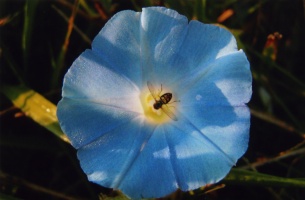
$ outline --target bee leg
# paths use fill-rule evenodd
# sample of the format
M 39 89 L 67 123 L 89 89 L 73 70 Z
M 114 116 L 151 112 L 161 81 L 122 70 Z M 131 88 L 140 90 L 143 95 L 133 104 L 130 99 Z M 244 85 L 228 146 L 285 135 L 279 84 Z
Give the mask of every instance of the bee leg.
M 171 104 L 176 102 L 180 102 L 180 100 L 174 100 L 176 101 L 172 101 L 166 104 Z
M 162 83 L 161 85 L 161 89 L 158 94 L 158 96 L 160 96 L 162 92 Z

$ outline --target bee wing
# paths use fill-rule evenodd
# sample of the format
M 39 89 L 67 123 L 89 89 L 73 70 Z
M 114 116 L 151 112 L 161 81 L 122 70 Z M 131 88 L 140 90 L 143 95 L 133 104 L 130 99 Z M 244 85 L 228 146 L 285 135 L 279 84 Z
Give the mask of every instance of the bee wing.
M 171 111 L 167 105 L 163 104 L 161 108 L 164 113 L 169 116 L 172 120 L 177 121 L 178 121 L 178 120 L 174 113 Z
M 158 99 L 155 88 L 154 87 L 150 81 L 147 81 L 147 85 L 150 92 L 154 99 L 157 100 Z

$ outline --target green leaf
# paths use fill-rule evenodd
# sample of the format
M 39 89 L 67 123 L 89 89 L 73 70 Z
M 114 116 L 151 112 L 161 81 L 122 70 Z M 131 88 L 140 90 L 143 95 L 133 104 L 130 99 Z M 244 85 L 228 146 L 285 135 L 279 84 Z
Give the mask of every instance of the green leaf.
M 296 187 L 305 188 L 305 180 L 303 179 L 298 179 L 279 177 L 265 174 L 246 170 L 238 169 L 232 169 L 230 173 L 228 175 L 223 181 L 225 183 L 232 184 L 253 185 L 265 186 L 280 187 Z
M 27 116 L 31 118 L 36 122 L 50 131 L 63 140 L 69 142 L 68 138 L 66 136 L 62 131 L 59 125 L 58 120 L 56 114 L 56 105 L 55 105 L 38 93 L 24 86 L 2 86 L 1 91 L 7 98 L 11 100 L 13 104 L 24 112 Z

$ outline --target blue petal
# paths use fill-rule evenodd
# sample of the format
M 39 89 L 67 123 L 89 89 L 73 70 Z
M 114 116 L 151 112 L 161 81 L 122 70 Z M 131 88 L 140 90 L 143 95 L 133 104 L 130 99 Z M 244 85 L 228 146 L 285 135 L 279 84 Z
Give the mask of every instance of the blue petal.
M 223 28 L 213 25 L 204 24 L 200 22 L 196 21 L 191 21 L 187 28 L 187 33 L 181 41 L 182 43 L 180 48 L 178 52 L 174 55 L 172 60 L 173 62 L 168 64 L 171 68 L 172 71 L 168 73 L 171 77 L 171 83 L 167 83 L 170 85 L 174 85 L 182 79 L 189 77 L 189 74 L 195 74 L 205 69 L 212 62 L 216 59 L 226 55 L 237 51 L 236 41 L 233 35 L 228 31 Z
M 172 160 L 179 187 L 183 190 L 189 190 L 197 188 L 208 183 L 215 183 L 224 177 L 240 156 L 244 154 L 248 146 L 250 118 L 250 113 L 245 103 L 248 102 L 251 95 L 251 83 L 252 81 L 248 63 L 243 52 L 237 52 L 220 58 L 219 58 L 199 74 L 193 74 L 187 82 L 177 83 L 184 93 L 179 97 L 180 101 L 177 107 L 180 113 L 179 119 L 178 123 L 174 123 L 166 128 L 168 141 L 171 152 Z
M 138 88 L 135 84 L 125 77 L 114 72 L 108 68 L 108 64 L 104 62 L 101 58 L 96 56 L 92 51 L 86 50 L 81 56 L 77 58 L 65 76 L 64 81 L 62 96 L 66 98 L 77 100 L 85 100 L 99 104 L 114 106 L 135 112 L 141 112 L 142 107 L 140 102 L 139 97 L 140 92 Z
M 218 146 L 215 144 L 199 130 L 185 119 L 182 119 L 183 123 L 177 123 L 176 126 L 166 126 L 166 135 L 169 146 L 173 170 L 176 175 L 179 188 L 184 191 L 196 189 L 204 185 L 214 183 L 222 179 L 236 162 L 231 157 Z
M 197 109 L 189 109 L 189 111 L 185 113 L 181 113 L 179 117 L 179 123 L 172 123 L 183 131 L 187 133 L 197 132 L 201 134 L 211 145 L 213 145 L 218 152 L 222 152 L 228 159 L 226 160 L 233 166 L 237 161 L 245 152 L 247 150 L 249 137 L 250 117 L 250 112 L 247 106 L 245 104 L 244 106 L 232 107 L 227 106 L 211 107 L 207 108 L 201 107 L 197 107 Z
M 228 155 L 236 162 L 240 157 L 244 154 L 248 147 L 249 136 L 250 118 L 250 112 L 248 106 L 242 106 L 240 107 L 235 107 L 234 110 L 236 117 L 235 121 L 230 124 L 225 126 L 213 125 L 205 126 L 200 129 L 203 134 L 211 140 L 214 144 L 218 146 Z M 221 119 L 226 120 L 225 117 L 221 117 Z
M 172 65 L 175 70 L 180 71 L 184 76 L 184 73 L 196 70 L 201 70 L 205 67 L 209 65 L 209 63 L 220 57 L 237 51 L 237 46 L 236 41 L 234 37 L 230 32 L 223 28 L 214 25 L 204 24 L 200 22 L 196 21 L 191 21 L 187 28 L 187 33 L 177 54 Z M 198 69 L 196 68 L 201 67 Z
M 141 65 L 143 68 L 143 75 L 144 80 L 156 80 L 160 83 L 164 82 L 168 79 L 168 75 L 172 74 L 173 66 L 169 64 L 172 63 L 175 55 L 180 48 L 182 41 L 186 34 L 188 21 L 186 17 L 179 14 L 176 11 L 164 8 L 165 7 L 153 7 L 149 8 L 143 8 L 141 16 Z
M 251 73 L 249 69 L 249 64 L 243 52 L 239 51 L 221 57 L 212 62 L 204 69 L 198 73 L 191 74 L 186 78 L 177 82 L 176 92 L 180 101 L 175 107 L 179 110 L 179 121 L 166 128 L 168 142 L 171 152 L 172 160 L 179 187 L 183 190 L 189 190 L 197 188 L 208 183 L 214 183 L 220 180 L 228 173 L 230 169 L 243 154 L 247 149 L 249 137 L 250 113 L 245 103 L 249 102 L 252 92 L 251 86 L 252 80 Z
M 105 105 L 92 102 L 84 100 L 74 100 L 67 98 L 63 98 L 58 104 L 57 115 L 62 129 L 68 137 L 75 148 L 79 148 L 95 140 L 99 137 L 112 130 L 130 121 L 134 118 L 140 114 L 132 112 L 131 111 L 113 106 Z
M 128 173 L 131 166 L 133 166 L 135 161 L 141 152 L 152 133 L 155 127 L 146 127 L 146 130 L 142 127 L 144 123 L 141 118 L 136 118 L 127 123 L 123 124 L 106 133 L 91 143 L 84 146 L 78 150 L 78 157 L 81 163 L 82 168 L 88 176 L 89 180 L 102 185 L 106 187 L 117 188 Z M 128 183 L 137 189 L 138 186 L 133 182 Z M 141 166 L 146 167 L 142 162 Z
M 154 126 L 148 125 L 143 122 L 139 119 L 135 119 L 110 131 L 91 143 L 83 147 L 78 150 L 78 157 L 81 162 L 81 166 L 88 176 L 89 180 L 107 187 L 115 188 L 119 189 L 133 199 L 147 198 L 152 197 L 160 197 L 170 193 L 177 189 L 176 179 L 171 164 L 168 145 L 162 128 L 157 128 L 156 131 Z
M 151 136 L 151 137 L 136 159 L 126 175 L 119 186 L 119 189 L 123 191 L 127 195 L 133 199 L 148 198 L 155 198 L 164 196 L 176 190 L 178 187 L 176 179 L 176 175 L 173 169 L 170 152 L 166 138 L 166 134 L 163 127 L 159 125 L 155 130 Z M 145 127 L 142 128 L 145 130 Z
M 140 14 L 133 11 L 122 11 L 111 18 L 95 38 L 92 44 L 92 49 L 104 62 L 108 63 L 108 67 L 118 73 L 123 74 L 131 80 L 137 85 L 141 85 L 142 79 L 142 72 L 140 62 L 141 58 L 140 41 Z
M 180 96 L 178 97 L 181 101 L 181 107 L 187 107 L 191 107 L 195 108 L 201 106 L 242 106 L 250 100 L 252 93 L 252 79 L 251 72 L 249 68 L 249 63 L 243 51 L 237 51 L 237 52 L 224 56 L 215 60 L 198 73 L 189 74 L 188 77 L 180 80 L 176 84 L 176 93 Z M 183 111 L 180 112 L 187 112 L 187 110 Z
M 252 81 L 251 73 L 249 69 L 249 64 L 243 52 L 240 51 L 235 53 L 219 58 L 199 74 L 195 74 L 186 82 L 179 82 L 182 94 L 182 96 L 179 96 L 180 101 L 177 107 L 182 116 L 189 120 L 192 124 L 231 157 L 235 161 L 246 151 L 248 142 L 248 137 L 250 122 L 250 114 L 249 110 L 245 104 L 249 101 L 252 93 L 251 85 Z
M 136 13 L 132 11 L 123 11 L 111 18 L 94 40 L 92 46 L 93 51 L 107 63 L 109 63 L 109 67 L 118 73 L 123 74 L 131 80 L 138 86 L 145 85 L 147 80 L 151 80 L 159 77 L 159 80 L 165 74 L 164 71 L 171 71 L 171 65 L 167 64 L 169 63 L 180 46 L 186 33 L 187 18 L 179 14 L 175 11 L 161 7 L 153 7 L 149 8 L 143 8 L 142 13 Z M 153 76 L 157 74 L 157 77 Z

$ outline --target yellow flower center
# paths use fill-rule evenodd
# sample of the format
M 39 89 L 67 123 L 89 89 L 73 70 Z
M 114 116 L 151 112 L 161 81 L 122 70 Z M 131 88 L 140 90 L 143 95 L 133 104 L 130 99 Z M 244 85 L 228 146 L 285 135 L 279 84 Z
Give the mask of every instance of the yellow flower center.
M 159 96 L 158 99 L 154 99 L 150 92 L 148 90 L 144 90 L 146 91 L 142 92 L 141 99 L 142 106 L 143 108 L 144 114 L 146 118 L 150 123 L 157 124 L 161 124 L 169 122 L 172 120 L 162 109 L 163 108 L 155 109 L 154 106 L 155 102 L 161 99 L 160 98 Z M 164 106 L 168 106 L 166 105 L 162 105 L 162 107 Z M 173 110 L 172 108 L 171 110 Z

